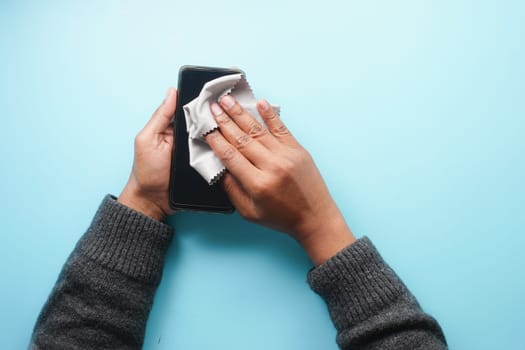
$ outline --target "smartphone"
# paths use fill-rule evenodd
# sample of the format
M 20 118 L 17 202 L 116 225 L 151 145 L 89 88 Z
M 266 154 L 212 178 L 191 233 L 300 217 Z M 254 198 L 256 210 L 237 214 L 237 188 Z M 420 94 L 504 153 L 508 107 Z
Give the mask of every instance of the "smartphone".
M 174 128 L 175 142 L 172 155 L 169 190 L 169 202 L 171 208 L 177 210 L 188 210 L 227 213 L 233 212 L 234 208 L 227 196 L 218 183 L 210 185 L 205 181 L 199 173 L 190 166 L 189 155 L 188 136 L 183 108 L 183 106 L 198 97 L 203 87 L 207 82 L 225 75 L 244 73 L 240 70 L 236 69 L 219 68 L 196 66 L 182 66 L 179 71 L 178 90 L 178 100 L 174 120 Z

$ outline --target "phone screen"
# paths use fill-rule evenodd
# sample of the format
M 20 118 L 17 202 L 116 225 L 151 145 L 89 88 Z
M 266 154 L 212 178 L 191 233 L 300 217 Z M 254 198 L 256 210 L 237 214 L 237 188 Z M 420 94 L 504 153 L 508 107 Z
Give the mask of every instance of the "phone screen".
M 196 170 L 190 166 L 189 157 L 188 136 L 184 114 L 183 106 L 197 97 L 207 82 L 225 75 L 241 73 L 241 70 L 192 66 L 182 66 L 179 72 L 178 97 L 174 127 L 175 143 L 172 156 L 169 193 L 170 205 L 173 209 L 181 209 L 220 212 L 232 212 L 234 209 L 226 194 L 222 189 L 219 184 L 209 185 Z

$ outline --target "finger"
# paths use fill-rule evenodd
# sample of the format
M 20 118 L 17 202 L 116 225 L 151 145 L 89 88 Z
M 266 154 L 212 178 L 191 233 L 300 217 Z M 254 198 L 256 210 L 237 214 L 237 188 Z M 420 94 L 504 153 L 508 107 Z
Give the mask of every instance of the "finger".
M 275 112 L 269 103 L 265 100 L 260 100 L 257 104 L 258 110 L 263 120 L 267 126 L 270 133 L 278 139 L 282 141 L 289 142 L 294 142 L 296 141 L 280 118 Z
M 234 146 L 251 162 L 257 167 L 260 168 L 268 164 L 271 157 L 270 151 L 260 143 L 255 140 L 249 135 L 242 131 L 236 123 L 232 120 L 228 114 L 224 112 L 218 104 L 214 103 L 211 105 L 211 109 L 221 133 L 230 144 Z
M 215 130 L 205 136 L 206 141 L 220 160 L 221 160 L 226 169 L 243 184 L 249 184 L 258 176 L 259 170 L 249 161 L 245 158 L 243 154 L 239 151 L 226 140 L 219 130 Z
M 177 92 L 174 88 L 170 87 L 167 92 L 166 96 L 162 104 L 158 107 L 145 127 L 144 131 L 156 134 L 164 132 L 169 126 L 172 119 L 174 115 L 177 101 Z
M 276 144 L 276 140 L 269 133 L 265 126 L 262 125 L 256 120 L 230 95 L 225 95 L 220 101 L 221 106 L 227 113 L 243 131 L 254 139 L 259 140 L 264 145 L 268 147 L 269 149 Z
M 253 216 L 253 212 L 255 211 L 255 207 L 253 202 L 249 196 L 237 181 L 230 173 L 226 173 L 221 180 L 221 184 L 224 190 L 227 194 L 234 207 L 237 209 L 242 216 L 247 217 Z

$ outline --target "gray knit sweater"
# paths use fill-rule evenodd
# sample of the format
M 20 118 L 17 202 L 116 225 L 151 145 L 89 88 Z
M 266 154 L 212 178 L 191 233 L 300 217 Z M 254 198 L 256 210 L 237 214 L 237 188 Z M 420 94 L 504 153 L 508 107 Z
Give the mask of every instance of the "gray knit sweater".
M 84 236 L 80 240 L 67 261 L 46 304 L 39 315 L 30 345 L 31 349 L 141 349 L 148 315 L 162 274 L 165 253 L 173 234 L 171 227 L 147 217 L 119 203 L 112 196 L 107 196 L 102 203 L 92 223 Z M 447 349 L 446 342 L 438 323 L 431 317 L 423 312 L 414 298 L 396 275 L 382 259 L 368 238 L 362 238 L 320 266 L 309 272 L 308 281 L 311 287 L 325 300 L 338 333 L 337 341 L 341 349 Z

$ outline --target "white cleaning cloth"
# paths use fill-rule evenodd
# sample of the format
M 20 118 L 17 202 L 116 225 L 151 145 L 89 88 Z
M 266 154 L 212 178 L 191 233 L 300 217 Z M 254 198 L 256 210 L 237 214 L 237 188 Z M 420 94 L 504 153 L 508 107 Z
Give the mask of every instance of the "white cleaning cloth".
M 190 165 L 211 185 L 218 181 L 225 171 L 225 167 L 206 142 L 204 136 L 214 130 L 218 127 L 211 112 L 210 107 L 212 103 L 216 102 L 224 95 L 229 94 L 236 99 L 239 104 L 252 116 L 259 122 L 264 125 L 261 117 L 258 112 L 256 105 L 256 100 L 250 87 L 244 75 L 239 73 L 225 76 L 207 82 L 202 89 L 198 97 L 187 104 L 183 106 L 188 135 Z M 279 112 L 279 107 L 273 107 L 277 114 Z

